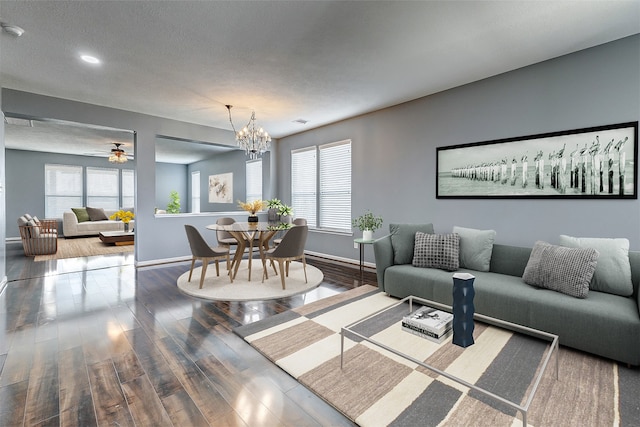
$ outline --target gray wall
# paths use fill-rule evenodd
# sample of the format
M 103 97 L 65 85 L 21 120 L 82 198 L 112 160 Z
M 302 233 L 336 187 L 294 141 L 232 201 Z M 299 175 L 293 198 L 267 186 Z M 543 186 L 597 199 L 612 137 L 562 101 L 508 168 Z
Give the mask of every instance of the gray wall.
M 454 225 L 484 229 L 496 229 L 498 243 L 531 246 L 538 239 L 557 243 L 559 234 L 599 237 L 627 237 L 633 249 L 640 250 L 640 203 L 636 200 L 436 200 L 435 195 L 436 147 L 468 143 L 633 121 L 640 119 L 640 35 L 625 39 L 517 70 L 380 111 L 281 139 L 278 148 L 279 179 L 277 195 L 290 202 L 290 153 L 292 149 L 347 139 L 352 139 L 352 213 L 355 217 L 368 209 L 384 217 L 385 225 L 374 236 L 386 234 L 390 222 L 433 222 L 436 232 L 450 232 Z M 307 249 L 353 259 L 359 257 L 351 236 L 315 232 L 310 234 Z M 371 250 L 367 248 L 367 261 L 373 261 Z
M 3 88 L 2 99 L 2 110 L 8 113 L 44 118 L 49 118 L 111 127 L 136 131 L 136 143 L 134 149 L 134 154 L 136 161 L 136 238 L 135 257 L 137 263 L 189 255 L 190 251 L 184 232 L 184 224 L 189 223 L 202 228 L 216 220 L 208 217 L 154 215 L 156 178 L 155 159 L 155 147 L 156 135 L 163 135 L 182 139 L 229 145 L 235 145 L 234 135 L 231 131 L 155 117 L 126 111 Z
M 246 197 L 246 163 L 247 157 L 244 151 L 237 150 L 227 153 L 217 155 L 209 159 L 202 161 L 193 163 L 188 166 L 188 175 L 195 171 L 200 171 L 201 207 L 201 212 L 225 212 L 238 210 L 237 205 L 238 200 L 245 201 Z M 208 180 L 210 175 L 223 174 L 226 173 L 233 173 L 233 196 L 232 203 L 228 204 L 224 203 L 209 203 L 208 194 Z M 263 199 L 269 198 L 268 186 L 270 175 L 270 153 L 266 152 L 262 158 L 263 186 Z M 189 195 L 192 187 L 189 184 Z
M 156 185 L 155 189 L 156 205 L 158 209 L 166 210 L 167 206 L 170 201 L 169 196 L 170 192 L 174 190 L 179 193 L 181 206 L 180 212 L 190 212 L 190 195 L 187 171 L 187 166 L 180 164 L 156 163 Z
M 5 162 L 4 124 L 4 115 L 2 107 L 2 94 L 0 90 L 0 165 L 3 165 L 0 168 L 0 242 L 4 242 L 6 238 L 6 197 Z M 0 293 L 6 285 L 6 247 L 4 244 L 0 244 Z
M 20 237 L 17 225 L 17 218 L 25 213 L 31 214 L 40 218 L 45 218 L 45 163 L 97 167 L 106 167 L 118 169 L 135 169 L 135 162 L 130 161 L 125 164 L 118 164 L 108 163 L 106 158 L 38 152 L 21 150 L 6 149 L 6 193 L 7 237 Z M 62 233 L 61 220 L 59 229 Z

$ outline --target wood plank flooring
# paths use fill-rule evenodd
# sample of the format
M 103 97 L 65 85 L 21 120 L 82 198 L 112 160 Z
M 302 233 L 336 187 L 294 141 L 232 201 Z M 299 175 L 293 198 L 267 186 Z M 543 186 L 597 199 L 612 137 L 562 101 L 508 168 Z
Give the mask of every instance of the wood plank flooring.
M 326 279 L 320 287 L 303 295 L 273 301 L 235 302 L 214 302 L 198 300 L 182 294 L 175 285 L 177 277 L 190 268 L 187 262 L 135 270 L 131 254 L 37 262 L 23 256 L 21 245 L 9 243 L 7 247 L 7 274 L 10 281 L 0 296 L 0 426 L 349 426 L 351 422 L 262 356 L 232 332 L 234 328 L 361 285 L 358 268 L 310 258 L 308 262 L 323 270 Z M 366 271 L 364 283 L 376 284 L 375 274 Z

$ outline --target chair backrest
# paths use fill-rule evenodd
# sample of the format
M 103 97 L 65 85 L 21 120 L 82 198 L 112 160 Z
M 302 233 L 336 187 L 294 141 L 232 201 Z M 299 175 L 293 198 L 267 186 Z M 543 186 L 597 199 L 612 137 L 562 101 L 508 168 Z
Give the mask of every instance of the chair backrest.
M 297 218 L 293 220 L 293 224 L 298 226 L 307 225 L 307 220 L 304 218 Z
M 232 235 L 228 232 L 223 230 L 216 230 L 216 235 L 218 242 L 222 241 L 224 239 L 233 239 L 235 240 Z M 232 218 L 228 217 L 221 217 L 216 220 L 216 224 L 219 225 L 230 225 L 236 222 L 236 220 Z
M 201 235 L 194 226 L 190 225 L 185 225 L 185 228 L 192 254 L 196 257 L 211 257 L 220 255 L 214 252 Z
M 281 243 L 276 247 L 272 253 L 273 257 L 285 258 L 302 256 L 306 242 L 308 230 L 308 226 L 303 225 L 301 226 L 295 226 L 288 230 L 284 236 Z

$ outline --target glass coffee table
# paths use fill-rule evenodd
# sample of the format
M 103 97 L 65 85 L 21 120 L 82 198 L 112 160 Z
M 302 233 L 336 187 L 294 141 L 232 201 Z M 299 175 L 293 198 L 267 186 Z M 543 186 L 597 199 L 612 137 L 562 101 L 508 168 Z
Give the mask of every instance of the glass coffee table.
M 469 395 L 488 404 L 505 413 L 509 411 L 521 412 L 523 425 L 527 426 L 527 413 L 540 383 L 552 356 L 555 355 L 555 378 L 559 375 L 558 336 L 534 329 L 475 313 L 476 333 L 475 344 L 465 349 L 452 344 L 451 337 L 438 344 L 421 337 L 416 337 L 424 342 L 424 346 L 417 342 L 418 346 L 426 348 L 431 352 L 467 354 L 467 364 L 472 365 L 481 359 L 493 359 L 489 362 L 483 361 L 489 365 L 488 373 L 479 377 L 453 365 L 446 366 L 438 361 L 438 357 L 417 358 L 418 351 L 413 351 L 417 345 L 402 349 L 395 334 L 395 339 L 385 342 L 385 334 L 379 334 L 381 338 L 377 337 L 376 331 L 389 327 L 397 327 L 397 334 L 407 334 L 407 340 L 416 344 L 414 335 L 401 329 L 402 317 L 411 313 L 420 306 L 427 306 L 452 313 L 452 308 L 446 305 L 413 296 L 409 296 L 387 307 L 377 311 L 353 323 L 341 328 L 341 369 L 344 365 L 345 351 L 345 338 L 370 343 L 431 372 L 431 376 L 439 376 L 458 384 L 469 390 Z M 497 342 L 510 342 L 504 348 L 509 350 L 489 354 L 480 351 L 484 348 L 489 349 L 497 346 L 493 340 Z M 520 390 L 513 391 L 515 381 L 520 384 Z M 509 353 L 509 358 L 505 359 L 504 353 Z

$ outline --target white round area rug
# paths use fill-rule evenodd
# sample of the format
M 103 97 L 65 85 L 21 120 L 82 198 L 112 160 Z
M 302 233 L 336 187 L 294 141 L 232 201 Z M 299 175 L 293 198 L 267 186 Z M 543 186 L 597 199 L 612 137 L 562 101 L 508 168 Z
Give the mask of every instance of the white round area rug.
M 289 276 L 284 278 L 286 289 L 282 289 L 280 274 L 275 275 L 272 267 L 268 265 L 268 272 L 269 278 L 262 283 L 263 270 L 261 261 L 253 259 L 252 264 L 251 282 L 248 281 L 248 260 L 242 261 L 233 283 L 231 283 L 226 269 L 226 262 L 220 262 L 220 276 L 216 276 L 215 263 L 210 263 L 207 269 L 205 280 L 202 289 L 199 289 L 200 276 L 202 267 L 195 268 L 190 282 L 188 281 L 189 271 L 187 271 L 178 278 L 177 283 L 178 288 L 186 294 L 196 297 L 209 300 L 240 301 L 265 300 L 276 299 L 295 295 L 306 292 L 320 285 L 323 280 L 323 273 L 317 268 L 307 264 L 306 269 L 308 282 L 305 284 L 303 266 L 301 262 L 291 262 L 289 270 Z M 277 271 L 279 264 L 275 263 Z

